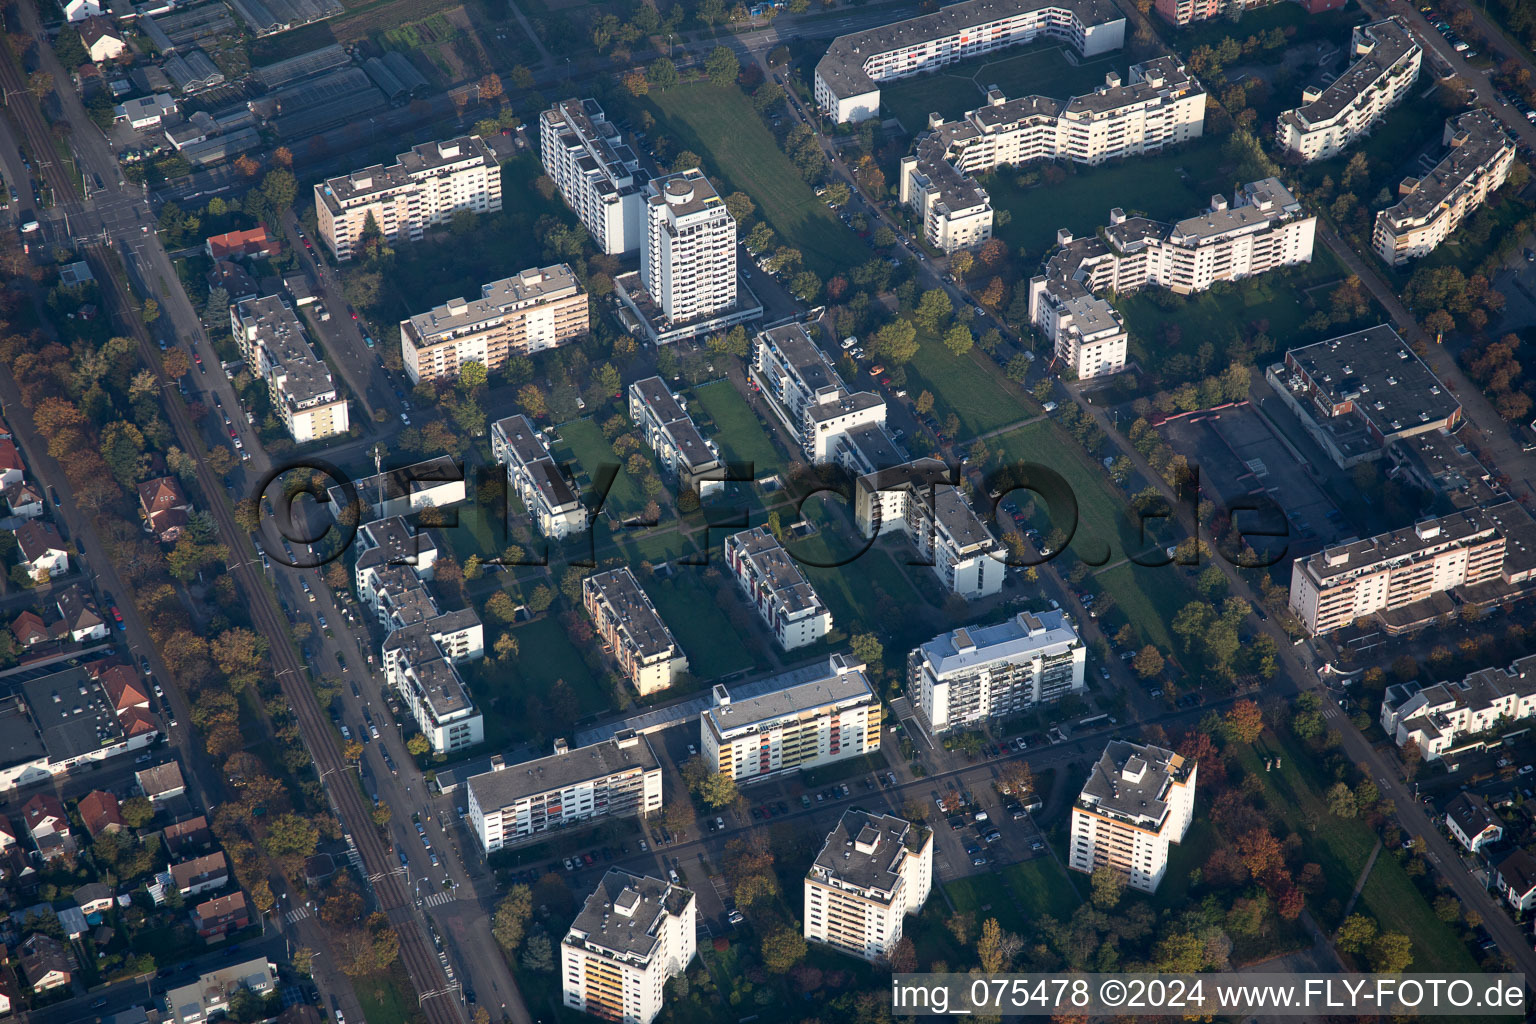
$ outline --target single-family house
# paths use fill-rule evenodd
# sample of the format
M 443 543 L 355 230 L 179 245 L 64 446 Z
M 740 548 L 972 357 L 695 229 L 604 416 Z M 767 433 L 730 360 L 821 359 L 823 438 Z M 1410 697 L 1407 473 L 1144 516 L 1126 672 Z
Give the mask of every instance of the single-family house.
M 183 896 L 196 895 L 218 889 L 228 884 L 229 878 L 226 857 L 221 850 L 186 861 L 176 863 L 171 866 L 172 883 Z
M 216 898 L 197 905 L 192 912 L 192 922 L 200 937 L 207 939 L 221 937 L 232 931 L 237 931 L 250 925 L 249 905 L 244 892 L 238 890 L 233 893 Z
M 1517 847 L 1496 864 L 1494 878 L 1495 886 L 1509 904 L 1518 911 L 1526 911 L 1536 906 L 1536 857 Z
M 23 480 L 3 486 L 0 492 L 4 498 L 7 510 L 11 516 L 27 519 L 32 519 L 41 516 L 45 510 L 44 497 L 39 487 L 30 482 Z
M 146 531 L 154 535 L 163 543 L 174 543 L 181 535 L 188 521 L 188 515 L 192 507 L 177 480 L 172 477 L 160 477 L 138 484 L 138 495 Z
M 30 520 L 19 525 L 14 532 L 17 543 L 19 563 L 34 582 L 43 582 L 67 573 L 69 568 L 69 556 L 63 540 L 56 527 L 48 521 Z
M 276 239 L 270 238 L 264 224 L 254 228 L 241 231 L 234 231 L 209 237 L 205 241 L 205 250 L 208 256 L 214 260 L 241 259 L 251 255 L 276 256 L 281 249 Z
M 1461 792 L 1446 805 L 1445 822 L 1452 835 L 1470 852 L 1476 853 L 1485 846 L 1498 841 L 1503 836 L 1503 822 L 1484 797 L 1474 792 Z
M 66 635 L 75 642 L 105 638 L 108 634 L 108 629 L 96 606 L 94 598 L 76 583 L 64 589 L 57 595 L 56 604 L 61 620 L 55 628 L 58 635 Z
M 25 473 L 25 466 L 19 451 L 11 437 L 0 437 L 0 487 L 23 480 Z
M 98 17 L 86 18 L 79 24 L 78 31 L 80 38 L 92 61 L 99 62 L 118 58 L 126 52 L 127 46 L 121 34 L 109 19 Z
M 185 793 L 186 787 L 178 762 L 170 761 L 135 772 L 140 791 L 153 802 L 160 802 L 174 798 Z
M 19 947 L 19 964 L 22 973 L 34 992 L 43 992 L 70 985 L 76 966 L 73 957 L 63 944 L 49 935 L 38 932 L 28 936 Z
M 50 635 L 41 617 L 33 611 L 28 610 L 21 613 L 12 623 L 10 628 L 19 645 L 24 648 L 35 646 L 50 639 Z
M 106 832 L 120 831 L 124 827 L 120 812 L 119 802 L 114 794 L 97 789 L 80 799 L 77 809 L 87 832 L 93 839 Z

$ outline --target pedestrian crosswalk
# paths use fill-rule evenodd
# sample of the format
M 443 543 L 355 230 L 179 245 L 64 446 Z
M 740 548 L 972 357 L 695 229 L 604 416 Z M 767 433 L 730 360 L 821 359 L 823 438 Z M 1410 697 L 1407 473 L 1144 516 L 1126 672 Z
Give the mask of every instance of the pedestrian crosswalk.
M 287 912 L 284 917 L 287 923 L 294 924 L 311 916 L 311 912 L 307 906 L 301 906 Z
M 437 907 L 453 901 L 456 897 L 452 891 L 444 891 L 428 895 L 424 901 L 425 906 L 430 907 Z

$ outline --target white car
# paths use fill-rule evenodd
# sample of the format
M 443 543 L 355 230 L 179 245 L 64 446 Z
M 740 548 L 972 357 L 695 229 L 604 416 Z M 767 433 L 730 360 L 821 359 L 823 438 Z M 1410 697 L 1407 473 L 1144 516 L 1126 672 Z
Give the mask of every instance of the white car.
M 402 411 L 399 415 L 402 423 L 408 426 L 410 425 L 410 420 L 407 414 Z

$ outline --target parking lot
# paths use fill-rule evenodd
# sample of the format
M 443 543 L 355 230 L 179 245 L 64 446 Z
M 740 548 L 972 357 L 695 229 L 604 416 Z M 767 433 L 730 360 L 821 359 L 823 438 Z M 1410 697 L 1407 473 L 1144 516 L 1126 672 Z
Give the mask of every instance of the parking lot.
M 1346 530 L 1337 508 L 1311 476 L 1305 464 L 1297 459 L 1256 409 L 1246 403 L 1216 412 L 1167 421 L 1159 429 L 1172 446 L 1199 466 L 1202 488 L 1218 488 L 1219 500 L 1229 508 L 1246 496 L 1260 497 L 1276 503 L 1288 524 L 1290 554 L 1332 542 Z M 1246 530 L 1284 528 L 1284 523 L 1270 522 L 1274 515 L 1251 513 L 1239 522 Z

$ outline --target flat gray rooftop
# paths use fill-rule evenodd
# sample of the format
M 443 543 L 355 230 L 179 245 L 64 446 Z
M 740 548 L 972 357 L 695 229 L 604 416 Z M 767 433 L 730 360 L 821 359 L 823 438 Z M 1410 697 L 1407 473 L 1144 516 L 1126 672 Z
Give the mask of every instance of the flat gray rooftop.
M 632 770 L 642 772 L 659 769 L 660 764 L 648 740 L 640 736 L 624 744 L 612 738 L 574 748 L 563 754 L 555 754 L 472 777 L 466 783 L 481 808 L 488 812 L 511 806 L 523 799 L 601 779 Z

